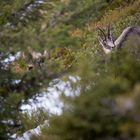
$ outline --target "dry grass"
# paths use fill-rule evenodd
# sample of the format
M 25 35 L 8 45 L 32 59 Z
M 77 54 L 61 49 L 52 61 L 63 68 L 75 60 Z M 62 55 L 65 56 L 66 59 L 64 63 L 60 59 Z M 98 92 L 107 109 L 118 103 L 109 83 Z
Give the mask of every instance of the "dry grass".
M 93 21 L 87 25 L 87 29 L 89 30 L 93 30 L 97 28 L 98 27 L 102 27 L 102 28 L 107 26 L 109 24 L 113 24 L 117 22 L 121 19 L 125 18 L 127 16 L 133 15 L 135 13 L 140 11 L 139 6 L 140 8 L 140 1 L 135 2 L 133 5 L 131 5 L 128 6 L 128 4 L 126 7 L 122 7 L 112 10 L 109 11 L 105 13 L 105 15 L 97 22 Z
M 97 28 L 97 27 L 106 28 L 109 24 L 112 25 L 113 25 L 129 16 L 133 15 L 138 12 L 140 11 L 139 6 L 140 8 L 140 1 L 136 1 L 136 2 L 130 5 L 128 5 L 124 7 L 116 8 L 117 9 L 107 11 L 101 18 L 100 20 L 96 21 L 94 21 L 94 20 L 89 23 L 83 28 L 78 28 L 74 29 L 69 32 L 72 37 L 77 38 L 87 38 L 84 36 L 87 36 L 87 33 L 92 35 L 92 37 L 94 32 L 95 34 L 95 32 Z

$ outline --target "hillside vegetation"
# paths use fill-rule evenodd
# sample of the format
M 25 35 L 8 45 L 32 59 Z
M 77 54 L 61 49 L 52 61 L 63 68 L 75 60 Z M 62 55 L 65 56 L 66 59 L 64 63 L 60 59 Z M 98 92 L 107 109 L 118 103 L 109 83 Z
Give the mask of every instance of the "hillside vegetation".
M 140 140 L 140 113 L 139 109 L 140 87 L 140 37 L 129 37 L 120 50 L 115 50 L 110 54 L 105 54 L 98 41 L 99 33 L 98 28 L 106 29 L 110 25 L 114 37 L 117 38 L 127 26 L 135 26 L 140 27 L 140 0 L 44 0 L 44 3 L 36 5 L 33 9 L 28 11 L 30 4 L 34 4 L 36 0 L 13 0 L 7 1 L 3 0 L 0 4 L 1 11 L 0 16 L 0 60 L 1 62 L 10 55 L 15 55 L 19 52 L 24 52 L 26 57 L 21 57 L 10 63 L 6 68 L 0 62 L 0 107 L 3 108 L 0 112 L 0 139 L 8 139 L 9 135 L 16 133 L 20 135 L 27 130 L 36 127 L 45 120 L 49 118 L 49 126 L 46 128 L 42 128 L 42 132 L 40 136 L 33 136 L 32 140 L 93 140 Z M 81 80 L 73 85 L 73 89 L 80 84 L 80 96 L 70 97 L 61 96 L 65 104 L 62 115 L 53 115 L 49 116 L 46 112 L 38 114 L 42 117 L 41 122 L 33 115 L 33 121 L 28 120 L 19 110 L 21 104 L 34 95 L 39 92 L 46 91 L 50 81 L 55 78 L 61 78 L 66 81 L 69 75 L 78 76 Z M 29 50 L 30 47 L 35 51 L 43 53 L 46 49 L 49 55 L 44 61 L 43 64 L 33 63 Z M 4 120 L 14 120 L 14 125 L 6 124 L 2 122 Z M 21 80 L 18 84 L 13 84 L 13 80 Z M 33 69 L 29 70 L 28 67 L 32 62 Z

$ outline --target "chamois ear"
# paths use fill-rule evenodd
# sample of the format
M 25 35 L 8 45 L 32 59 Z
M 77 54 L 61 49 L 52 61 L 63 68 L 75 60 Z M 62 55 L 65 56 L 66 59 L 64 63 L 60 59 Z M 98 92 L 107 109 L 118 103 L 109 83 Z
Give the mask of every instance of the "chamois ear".
M 43 55 L 45 58 L 49 59 L 50 57 L 50 52 L 48 50 L 44 50 Z
M 44 50 L 43 54 L 45 57 L 48 53 L 47 50 Z
M 99 28 L 97 28 L 100 34 L 99 36 L 100 38 L 101 39 L 105 41 L 107 40 L 106 34 L 105 33 L 102 29 L 98 27 Z
M 102 47 L 104 47 L 104 41 L 103 40 L 99 35 L 98 40 Z
M 105 33 L 102 29 L 98 27 L 97 30 L 99 31 L 98 40 L 101 46 L 104 48 L 106 47 L 106 45 L 108 38 L 107 40 L 107 35 Z

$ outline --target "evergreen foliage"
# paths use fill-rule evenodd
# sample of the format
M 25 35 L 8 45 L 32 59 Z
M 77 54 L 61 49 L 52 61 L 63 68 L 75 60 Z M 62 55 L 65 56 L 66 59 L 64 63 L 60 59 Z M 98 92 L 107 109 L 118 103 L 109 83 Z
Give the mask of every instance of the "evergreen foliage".
M 140 125 L 139 122 L 140 115 L 139 112 L 139 97 L 140 85 L 139 83 L 140 75 L 139 71 L 140 67 L 140 62 L 134 54 L 130 54 L 130 48 L 128 49 L 120 50 L 120 52 L 114 52 L 110 58 L 106 63 L 102 63 L 101 57 L 98 60 L 98 64 L 96 64 L 97 59 L 93 60 L 87 57 L 83 59 L 82 63 L 78 65 L 78 71 L 77 75 L 81 76 L 80 87 L 81 85 L 81 91 L 79 96 L 71 97 L 63 97 L 66 105 L 63 109 L 63 114 L 59 116 L 55 115 L 49 118 L 49 127 L 43 129 L 40 137 L 33 137 L 33 139 L 42 140 L 48 139 L 51 140 L 76 140 L 74 139 L 83 140 L 100 139 L 105 140 L 112 139 L 110 140 L 127 139 L 140 139 L 139 130 Z M 140 50 L 139 46 L 136 51 Z M 99 61 L 100 63 L 101 66 L 99 66 Z M 98 58 L 98 56 L 95 57 Z
M 121 33 L 124 28 L 131 25 L 140 26 L 140 1 L 130 0 L 46 0 L 42 3 L 37 3 L 37 0 L 1 0 L 0 7 L 1 10 L 0 15 L 0 81 L 0 140 L 7 140 L 13 134 L 21 134 L 27 130 L 37 126 L 45 120 L 49 119 L 49 127 L 42 129 L 41 135 L 37 137 L 33 135 L 33 139 L 44 140 L 89 140 L 93 139 L 112 140 L 126 139 L 135 140 L 140 139 L 140 113 L 139 115 L 140 77 L 140 43 L 139 38 L 132 38 L 126 42 L 123 49 L 119 50 L 115 50 L 108 56 L 104 54 L 97 40 L 98 36 L 97 27 L 106 28 L 110 23 L 113 33 L 117 36 Z M 81 80 L 73 87 L 80 86 L 81 91 L 79 96 L 71 97 L 62 97 L 64 101 L 65 105 L 63 109 L 63 113 L 59 116 L 55 115 L 50 116 L 41 110 L 30 118 L 20 112 L 20 105 L 35 94 L 46 90 L 49 82 L 53 79 L 66 77 L 71 74 L 79 76 Z M 29 50 L 29 48 L 41 53 L 46 49 L 49 53 L 49 57 L 45 59 L 43 64 L 38 65 L 38 62 L 33 62 Z M 24 53 L 25 57 L 18 57 L 12 62 L 7 62 L 6 59 L 15 55 Z M 28 64 L 34 65 L 33 70 L 28 70 Z

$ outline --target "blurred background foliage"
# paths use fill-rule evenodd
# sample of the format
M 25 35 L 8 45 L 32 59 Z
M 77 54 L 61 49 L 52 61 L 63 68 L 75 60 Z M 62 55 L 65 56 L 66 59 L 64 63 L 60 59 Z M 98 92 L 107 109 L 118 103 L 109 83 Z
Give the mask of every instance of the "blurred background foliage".
M 0 77 L 0 135 L 0 139 L 8 139 L 10 135 L 16 133 L 21 134 L 27 130 L 38 126 L 39 122 L 36 118 L 41 117 L 41 124 L 45 119 L 49 119 L 49 128 L 43 129 L 40 137 L 33 137 L 33 139 L 44 140 L 48 139 L 51 140 L 89 140 L 93 139 L 114 140 L 125 139 L 136 140 L 140 139 L 139 101 L 140 91 L 140 82 L 139 84 L 140 74 L 139 70 L 140 68 L 140 45 L 139 38 L 132 38 L 126 42 L 123 50 L 115 51 L 110 55 L 105 55 L 98 43 L 98 34 L 97 27 L 105 28 L 110 24 L 115 37 L 116 37 L 128 26 L 140 26 L 140 0 L 44 0 L 44 2 L 35 0 L 1 0 L 0 7 Z M 45 113 L 41 111 L 32 117 L 33 122 L 27 115 L 23 116 L 19 110 L 20 105 L 37 93 L 47 88 L 48 84 L 52 79 L 69 75 L 78 75 L 82 79 L 76 84 L 80 84 L 81 92 L 79 96 L 74 97 L 62 97 L 66 105 L 63 110 L 63 114 L 59 116 L 49 116 Z M 44 61 L 44 65 L 40 68 L 36 66 L 31 70 L 26 70 L 31 60 L 20 57 L 13 62 L 2 63 L 10 56 L 14 56 L 19 52 L 24 52 L 27 57 L 29 53 L 29 47 L 36 51 L 41 52 L 45 50 L 49 51 L 50 57 Z M 13 124 L 8 123 L 9 119 Z

